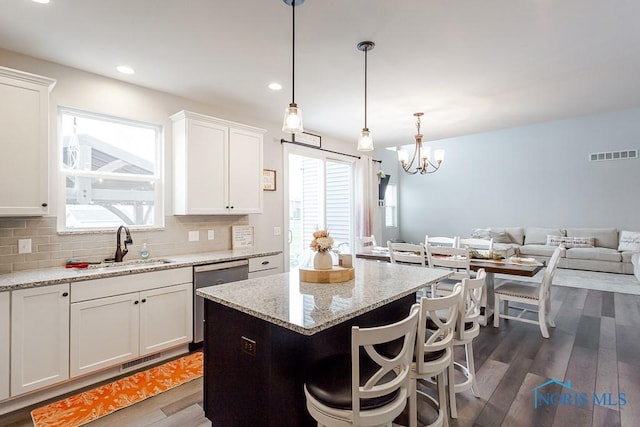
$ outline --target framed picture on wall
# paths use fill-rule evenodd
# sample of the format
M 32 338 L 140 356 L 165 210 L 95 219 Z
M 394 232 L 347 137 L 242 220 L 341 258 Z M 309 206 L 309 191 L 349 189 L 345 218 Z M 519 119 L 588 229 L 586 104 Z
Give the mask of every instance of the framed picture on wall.
M 277 171 L 273 170 L 264 169 L 263 172 L 263 190 L 266 191 L 276 191 L 276 172 Z
M 254 248 L 254 226 L 232 226 L 232 249 L 239 249 Z

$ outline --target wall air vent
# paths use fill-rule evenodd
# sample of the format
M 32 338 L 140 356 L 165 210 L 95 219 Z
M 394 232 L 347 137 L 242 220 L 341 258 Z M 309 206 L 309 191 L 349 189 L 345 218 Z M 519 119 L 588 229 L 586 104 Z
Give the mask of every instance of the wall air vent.
M 142 365 L 162 357 L 162 353 L 155 353 L 157 354 L 150 355 L 122 364 L 120 370 L 122 372 L 130 369 L 137 366 Z
M 610 152 L 592 153 L 589 156 L 589 161 L 596 161 L 617 160 L 638 159 L 638 149 L 630 149 L 628 150 L 614 151 Z

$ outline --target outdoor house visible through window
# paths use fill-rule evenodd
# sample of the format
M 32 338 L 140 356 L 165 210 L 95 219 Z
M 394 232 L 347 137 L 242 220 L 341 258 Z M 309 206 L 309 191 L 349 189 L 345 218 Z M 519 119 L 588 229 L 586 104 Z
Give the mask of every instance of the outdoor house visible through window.
M 59 110 L 61 143 L 60 160 L 60 203 L 57 228 L 62 231 L 113 229 L 123 224 L 135 228 L 163 227 L 161 126 L 63 108 Z

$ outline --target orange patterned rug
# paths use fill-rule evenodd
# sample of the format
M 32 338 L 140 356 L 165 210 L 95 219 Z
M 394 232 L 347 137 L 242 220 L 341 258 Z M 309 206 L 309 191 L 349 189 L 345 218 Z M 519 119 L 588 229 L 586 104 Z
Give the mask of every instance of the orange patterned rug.
M 203 372 L 203 352 L 196 352 L 164 364 L 132 375 L 102 386 L 72 396 L 66 399 L 33 410 L 31 414 L 35 427 L 73 427 L 82 425 L 175 387 L 202 376 Z

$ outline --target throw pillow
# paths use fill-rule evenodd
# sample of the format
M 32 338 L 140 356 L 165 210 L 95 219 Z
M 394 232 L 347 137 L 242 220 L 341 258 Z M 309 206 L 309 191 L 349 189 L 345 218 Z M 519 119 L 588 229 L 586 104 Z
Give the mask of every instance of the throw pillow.
M 595 237 L 564 237 L 564 243 L 566 248 L 587 248 L 594 247 L 595 243 Z
M 511 239 L 508 233 L 504 232 L 499 232 L 495 231 L 491 233 L 492 238 L 493 236 L 494 243 L 505 243 L 509 244 L 512 243 Z
M 565 243 L 565 237 L 554 235 L 547 235 L 547 238 L 546 245 L 551 246 L 560 246 L 560 245 Z
M 618 249 L 620 251 L 640 251 L 640 232 L 625 231 L 621 231 Z
M 492 234 L 490 229 L 486 228 L 488 229 L 476 229 L 472 232 L 471 237 L 474 238 L 484 239 L 488 240 L 492 238 Z

